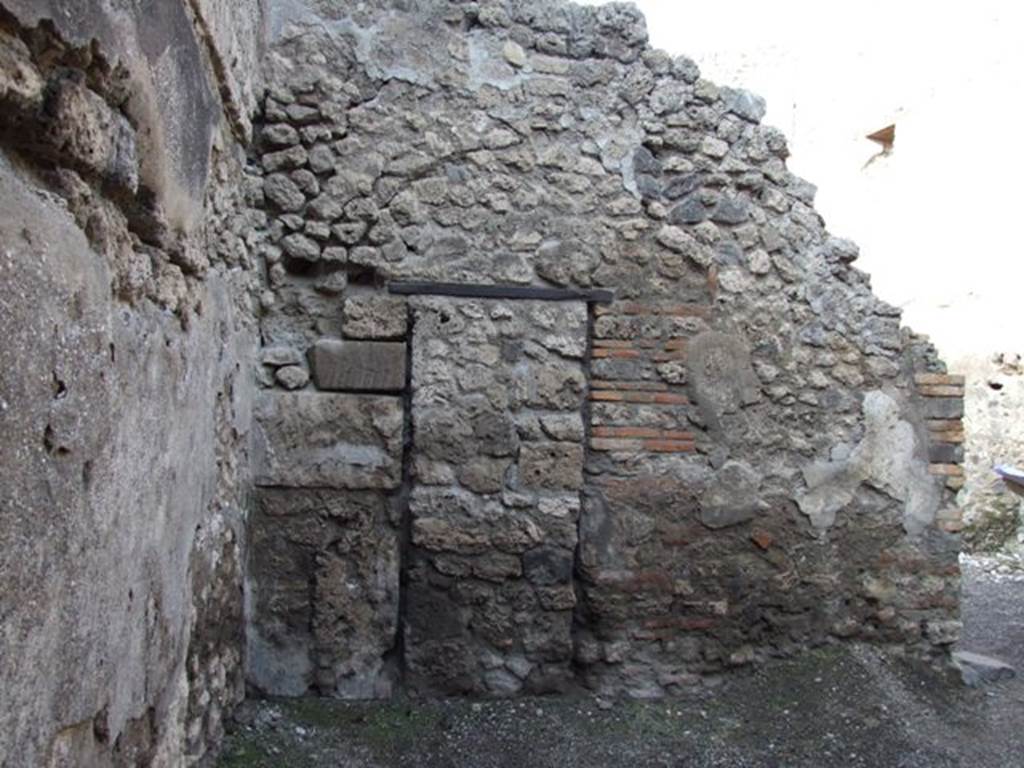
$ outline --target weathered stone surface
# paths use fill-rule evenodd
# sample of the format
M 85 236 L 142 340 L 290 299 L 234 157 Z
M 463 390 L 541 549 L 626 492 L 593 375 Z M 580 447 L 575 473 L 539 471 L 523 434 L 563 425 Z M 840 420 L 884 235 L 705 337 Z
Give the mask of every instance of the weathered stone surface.
M 764 98 L 745 90 L 739 89 L 723 89 L 722 94 L 724 103 L 730 111 L 751 122 L 757 123 L 761 121 L 766 111 L 766 103 Z
M 28 178 L 45 169 L 49 188 L 5 189 L 12 339 L 0 417 L 16 422 L 2 465 L 14 479 L 3 530 L 4 620 L 26 669 L 57 670 L 43 681 L 5 670 L 0 747 L 30 765 L 72 753 L 81 764 L 109 764 L 114 745 L 143 765 L 198 763 L 240 687 L 241 503 L 249 494 L 248 383 L 254 370 L 267 391 L 260 403 L 261 499 L 322 497 L 258 532 L 271 569 L 259 576 L 285 620 L 278 635 L 251 635 L 250 660 L 269 688 L 353 696 L 387 694 L 390 665 L 404 663 L 417 690 L 499 695 L 563 690 L 574 677 L 597 690 L 647 697 L 675 691 L 696 674 L 851 636 L 922 650 L 946 647 L 955 637 L 956 544 L 931 513 L 952 496 L 918 468 L 958 451 L 925 445 L 924 403 L 902 402 L 914 371 L 942 371 L 931 349 L 899 328 L 898 313 L 878 301 L 811 208 L 814 188 L 785 169 L 785 138 L 761 125 L 759 100 L 700 79 L 693 63 L 647 51 L 640 15 L 620 3 L 599 9 L 511 2 L 382 4 L 268 3 L 268 57 L 255 67 L 263 24 L 255 0 L 130 3 L 10 0 L 6 30 L 53 19 L 23 36 L 32 46 L 0 42 L 0 122 Z M 381 296 L 388 279 L 614 289 L 618 311 L 595 305 L 592 328 L 583 303 L 416 301 L 410 488 L 400 488 L 403 414 L 397 399 L 272 392 L 272 386 L 301 385 L 302 360 L 268 351 L 281 345 L 302 354 L 320 337 L 374 336 L 387 324 L 344 308 L 356 296 Z M 396 595 L 390 511 L 374 491 L 354 517 L 326 498 L 332 485 L 382 488 L 409 502 L 408 614 L 401 649 L 393 648 Z M 17 133 L 48 93 L 63 116 L 48 151 Z M 594 426 L 612 430 L 633 449 L 583 452 L 581 441 Z M 257 353 L 247 307 L 256 304 L 266 358 Z M 250 114 L 273 126 L 242 148 Z M 269 96 L 254 108 L 261 71 Z M 155 511 L 123 521 L 119 509 Z M 258 152 L 246 176 L 238 159 Z M 956 411 L 936 397 L 933 413 Z
M 717 332 L 704 332 L 689 341 L 687 360 L 688 377 L 695 399 L 706 422 L 713 428 L 721 428 L 725 416 L 742 408 L 755 404 L 762 399 L 761 385 L 751 365 L 749 352 L 741 339 Z
M 1015 678 L 1016 672 L 1012 666 L 1000 660 L 984 655 L 966 651 L 957 651 L 952 654 L 953 663 L 960 672 L 965 686 L 976 687 Z
M 1 658 L 20 661 L 0 665 L 0 762 L 24 765 L 182 765 L 210 760 L 230 710 L 244 694 L 241 596 L 249 422 L 258 335 L 249 307 L 261 213 L 246 210 L 248 181 L 239 161 L 245 154 L 222 128 L 222 108 L 211 86 L 218 78 L 186 2 L 149 4 L 16 0 L 4 3 L 0 55 L 0 199 L 2 366 L 0 374 L 0 465 L 8 479 L 0 493 Z M 236 22 L 258 16 L 257 2 L 233 3 Z
M 261 359 L 264 365 L 279 366 L 287 366 L 298 365 L 303 362 L 303 356 L 299 351 L 293 347 L 285 346 L 272 346 L 270 347 L 264 347 L 261 354 Z
M 15 170 L 4 154 L 0 159 L 0 221 L 3 343 L 0 347 L 0 464 L 8 478 L 0 492 L 1 657 L 19 662 L 0 664 L 0 755 L 23 765 L 47 765 L 54 754 L 68 765 L 115 765 L 114 742 L 142 757 L 160 749 L 172 764 L 182 762 L 186 748 L 199 755 L 216 741 L 221 718 L 242 696 L 241 598 L 244 484 L 234 472 L 246 464 L 256 333 L 253 320 L 240 311 L 246 294 L 242 282 L 215 269 L 181 296 L 203 303 L 203 315 L 190 313 L 187 333 L 177 317 L 148 301 L 134 308 L 112 295 L 119 263 L 79 230 L 69 205 Z M 188 743 L 170 721 L 153 730 L 146 712 L 176 712 L 192 731 Z M 95 227 L 117 224 L 116 210 L 95 208 Z M 192 720 L 191 697 L 209 702 L 203 720 Z M 180 675 L 193 664 L 197 673 L 187 680 Z M 92 724 L 108 737 L 101 742 Z
M 275 378 L 285 389 L 292 390 L 300 389 L 308 383 L 310 377 L 308 372 L 303 366 L 295 365 L 289 365 L 278 368 L 275 373 Z
M 94 38 L 109 61 L 131 62 L 135 90 L 128 108 L 129 116 L 137 121 L 139 142 L 137 154 L 141 161 L 140 179 L 150 187 L 161 207 L 170 212 L 176 223 L 193 225 L 202 206 L 210 164 L 209 148 L 223 109 L 209 84 L 218 80 L 209 70 L 185 2 L 172 2 L 161 8 L 160 23 L 155 23 L 148 7 L 114 8 L 98 0 L 72 4 L 57 0 L 14 0 L 6 5 L 20 23 L 33 27 L 45 18 L 54 21 L 57 32 L 73 45 L 87 47 Z M 247 0 L 233 6 L 232 17 L 238 26 L 258 20 L 259 12 L 256 0 Z M 255 59 L 255 36 L 250 54 L 238 61 Z M 250 66 L 247 79 L 257 76 L 256 68 Z
M 386 659 L 396 639 L 399 597 L 399 552 L 397 530 L 389 523 L 388 502 L 381 493 L 316 490 L 263 489 L 258 492 L 251 526 L 253 615 L 248 630 L 248 682 L 265 694 L 294 696 L 312 693 L 355 699 L 388 697 L 395 679 Z
M 701 497 L 701 522 L 709 528 L 716 529 L 731 526 L 755 518 L 760 510 L 758 502 L 759 479 L 751 467 L 741 462 L 728 462 L 717 471 Z
M 867 393 L 864 399 L 865 434 L 863 440 L 851 449 L 847 446 L 830 461 L 810 464 L 803 471 L 808 490 L 796 498 L 801 509 L 816 528 L 828 528 L 835 523 L 837 513 L 853 500 L 855 493 L 862 483 L 868 482 L 903 502 L 902 525 L 909 533 L 918 534 L 934 520 L 939 492 L 928 473 L 927 463 L 922 459 L 913 427 L 901 418 L 900 406 L 892 397 L 881 391 Z
M 320 339 L 314 346 L 311 353 L 314 380 L 317 387 L 323 390 L 398 392 L 406 387 L 406 344 L 402 343 Z
M 293 233 L 282 240 L 281 246 L 286 253 L 293 258 L 306 261 L 313 262 L 319 260 L 321 253 L 321 248 L 317 242 L 311 238 L 301 233 Z
M 519 459 L 519 479 L 522 487 L 532 489 L 559 490 L 578 490 L 582 485 L 582 474 L 583 452 L 582 446 L 572 443 L 555 443 L 527 443 L 522 446 Z
M 407 325 L 407 308 L 405 299 L 399 296 L 368 294 L 349 296 L 345 302 L 343 331 L 347 337 L 359 339 L 382 339 L 399 338 L 405 336 Z
M 410 501 L 413 558 L 409 573 L 408 613 L 404 630 L 410 685 L 422 691 L 500 695 L 561 689 L 568 681 L 572 642 L 572 571 L 579 503 L 574 491 L 582 486 L 582 386 L 575 386 L 586 336 L 585 308 L 581 303 L 547 304 L 543 302 L 433 298 L 413 299 L 413 452 L 424 459 L 415 465 L 415 483 Z M 523 341 L 537 339 L 527 350 Z
M 265 392 L 258 397 L 255 409 L 257 427 L 255 437 L 256 482 L 259 486 L 314 487 L 349 489 L 376 489 L 397 487 L 401 480 L 403 410 L 400 398 L 383 396 L 316 393 L 283 393 Z

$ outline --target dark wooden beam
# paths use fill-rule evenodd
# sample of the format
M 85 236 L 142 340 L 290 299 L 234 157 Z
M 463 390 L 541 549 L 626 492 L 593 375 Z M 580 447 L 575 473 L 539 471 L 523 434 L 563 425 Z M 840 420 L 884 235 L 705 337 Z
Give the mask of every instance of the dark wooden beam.
M 411 282 L 388 282 L 389 293 L 408 295 L 440 295 L 473 298 L 556 301 L 583 301 L 589 303 L 611 303 L 614 299 L 614 291 L 599 289 L 572 289 L 519 286 L 428 282 Z

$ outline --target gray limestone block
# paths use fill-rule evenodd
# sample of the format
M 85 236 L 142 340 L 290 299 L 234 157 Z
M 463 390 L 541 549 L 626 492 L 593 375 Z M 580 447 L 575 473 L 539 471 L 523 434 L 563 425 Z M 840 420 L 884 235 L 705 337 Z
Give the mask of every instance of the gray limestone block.
M 304 367 L 297 365 L 289 365 L 277 369 L 275 373 L 275 378 L 278 383 L 286 389 L 291 390 L 295 390 L 300 389 L 308 383 L 309 379 L 308 371 Z
M 283 211 L 299 211 L 305 203 L 305 195 L 287 174 L 278 173 L 267 176 L 264 182 L 264 195 L 266 199 Z
M 711 215 L 712 220 L 718 223 L 729 224 L 740 224 L 746 221 L 749 215 L 749 204 L 743 200 L 725 197 L 721 199 L 715 207 Z
M 395 342 L 357 341 L 345 341 L 337 339 L 320 339 L 314 346 L 311 353 L 314 381 L 317 387 L 322 390 L 395 392 L 403 390 L 406 384 L 406 344 Z
M 299 143 L 299 134 L 294 128 L 286 124 L 273 124 L 263 128 L 262 133 L 263 139 L 269 144 L 274 146 L 285 147 L 294 145 Z
M 314 240 L 302 234 L 297 233 L 286 236 L 282 241 L 281 245 L 285 252 L 290 256 L 296 259 L 313 262 L 319 260 L 321 253 L 321 248 Z
M 567 549 L 547 546 L 541 546 L 526 552 L 523 556 L 523 571 L 527 579 L 533 584 L 546 586 L 571 583 L 573 568 L 573 552 Z
M 933 443 L 928 446 L 929 461 L 936 463 L 953 464 L 962 463 L 964 459 L 964 450 L 962 445 L 958 445 L 945 443 Z
M 923 405 L 924 417 L 930 419 L 958 419 L 963 417 L 964 409 L 964 402 L 962 398 L 952 398 L 928 397 L 923 399 Z
M 297 348 L 290 346 L 280 345 L 263 348 L 261 355 L 261 359 L 264 365 L 279 366 L 289 366 L 301 364 L 303 360 L 302 355 Z
M 694 397 L 706 422 L 715 429 L 720 428 L 722 417 L 726 414 L 733 413 L 744 407 L 759 402 L 762 398 L 760 381 L 752 367 L 750 353 L 744 341 L 739 337 L 708 331 L 694 336 L 689 345 L 687 362 L 688 376 Z
M 400 398 L 387 396 L 265 392 L 257 398 L 255 410 L 256 419 L 255 444 L 256 483 L 261 486 L 316 487 L 351 489 L 396 488 L 401 482 L 403 408 Z
M 766 113 L 766 102 L 764 98 L 743 89 L 722 89 L 723 100 L 729 111 L 751 122 L 759 123 Z
M 1016 676 L 1016 671 L 1012 666 L 998 659 L 967 651 L 957 651 L 952 654 L 953 665 L 960 671 L 964 684 L 970 687 L 976 687 L 986 684 L 1011 679 Z

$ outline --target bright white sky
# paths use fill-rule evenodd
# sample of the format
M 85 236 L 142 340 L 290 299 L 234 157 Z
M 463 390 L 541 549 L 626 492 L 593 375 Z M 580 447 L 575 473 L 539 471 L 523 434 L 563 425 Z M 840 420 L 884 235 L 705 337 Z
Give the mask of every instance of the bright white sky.
M 739 86 L 763 95 L 769 103 L 765 122 L 781 127 L 790 139 L 790 169 L 819 186 L 817 206 L 834 234 L 856 240 L 862 248 L 860 267 L 871 273 L 877 293 L 905 309 L 905 321 L 932 338 L 951 362 L 970 352 L 1024 351 L 1024 250 L 1014 224 L 1024 218 L 1024 154 L 1018 137 L 1024 127 L 1024 3 L 990 0 L 956 3 L 878 1 L 834 2 L 733 0 L 728 3 L 699 3 L 680 0 L 635 0 L 647 17 L 652 44 L 673 54 L 685 54 L 697 61 L 706 77 L 720 84 Z M 878 147 L 863 136 L 892 122 L 898 126 L 894 153 L 863 168 Z

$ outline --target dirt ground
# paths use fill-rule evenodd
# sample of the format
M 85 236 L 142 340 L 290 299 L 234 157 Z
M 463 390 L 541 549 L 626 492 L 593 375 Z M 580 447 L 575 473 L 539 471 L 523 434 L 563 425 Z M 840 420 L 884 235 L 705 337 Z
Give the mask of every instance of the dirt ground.
M 246 702 L 237 716 L 218 767 L 222 768 L 521 768 L 699 767 L 805 768 L 919 768 L 1011 768 L 1024 765 L 1024 677 L 977 689 L 964 688 L 955 671 L 910 662 L 865 646 L 847 645 L 823 648 L 802 657 L 712 680 L 688 699 L 605 702 L 592 697 L 524 699 L 478 702 L 458 700 L 347 704 L 318 699 Z M 998 656 L 1024 671 L 1024 574 L 1003 563 L 968 561 L 964 569 L 964 649 Z

